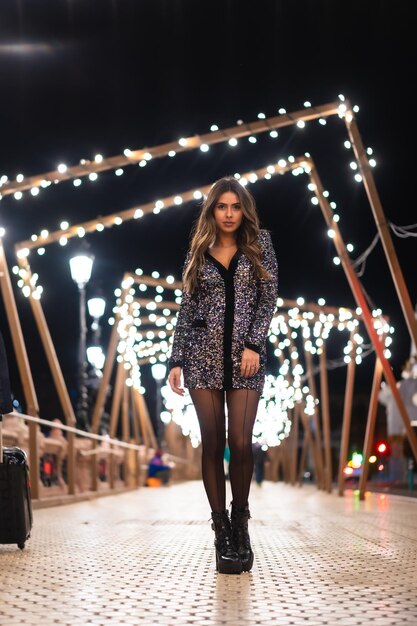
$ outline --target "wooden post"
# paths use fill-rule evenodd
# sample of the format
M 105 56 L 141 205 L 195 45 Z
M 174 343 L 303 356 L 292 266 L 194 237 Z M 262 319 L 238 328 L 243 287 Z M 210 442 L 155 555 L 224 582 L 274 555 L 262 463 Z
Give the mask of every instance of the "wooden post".
M 124 376 L 123 384 L 122 401 L 122 440 L 128 443 L 130 438 L 130 433 L 128 405 L 128 395 L 127 391 L 128 391 L 126 384 L 125 385 L 126 376 Z M 124 375 L 126 372 L 126 370 L 123 370 Z
M 268 467 L 268 473 L 271 481 L 277 482 L 278 478 L 278 459 L 279 449 L 280 445 L 268 448 L 269 459 L 270 459 Z
M 136 402 L 135 394 L 135 390 L 133 386 L 130 389 L 130 403 L 134 436 L 134 442 L 138 445 L 141 443 L 138 412 Z M 135 462 L 136 466 L 135 473 L 135 483 L 137 487 L 140 485 L 141 474 L 140 459 L 140 451 L 135 451 Z
M 294 486 L 296 480 L 298 457 L 298 448 L 299 416 L 300 406 L 296 403 L 292 411 L 292 421 L 290 433 L 288 438 L 291 443 L 292 456 L 290 460 L 290 481 Z M 294 381 L 290 371 L 289 369 L 285 377 L 291 387 L 294 383 Z M 278 358 L 282 366 L 284 363 L 284 358 L 282 350 Z M 282 441 L 278 448 L 282 448 Z
M 273 482 L 279 482 L 280 476 L 280 453 L 281 445 L 280 445 L 275 448 L 274 447 L 273 459 L 271 465 L 270 471 Z
M 141 473 L 140 462 L 140 454 L 139 450 L 135 450 L 135 482 L 136 488 L 140 486 Z
M 311 435 L 313 450 L 313 454 L 315 459 L 316 471 L 316 482 L 319 489 L 325 489 L 325 474 L 322 447 L 322 439 L 320 421 L 320 414 L 317 404 L 314 404 L 314 411 L 313 420 L 314 422 L 315 436 Z M 308 350 L 304 349 L 307 376 L 310 392 L 314 399 L 318 397 L 313 371 L 313 361 L 311 353 Z
M 117 430 L 117 424 L 119 416 L 125 375 L 124 374 L 124 367 L 123 362 L 119 362 L 117 367 L 116 378 L 113 394 L 109 430 L 109 434 L 111 438 L 114 438 Z
M 142 397 L 138 389 L 134 389 L 134 395 L 136 406 L 138 417 L 139 419 L 142 438 L 146 449 L 146 454 L 150 443 L 148 434 L 147 425 L 143 412 L 142 403 Z
M 295 486 L 297 479 L 298 453 L 298 443 L 299 421 L 299 413 L 301 409 L 299 404 L 295 404 L 292 413 L 292 427 L 290 432 L 291 446 L 291 470 L 290 479 L 291 485 Z
M 92 446 L 91 449 L 92 452 L 91 457 L 91 490 L 94 492 L 98 491 L 98 458 L 96 452 L 98 448 L 97 444 L 97 440 L 93 439 L 91 441 Z
M 333 240 L 339 257 L 358 307 L 362 309 L 362 318 L 376 353 L 377 357 L 381 363 L 384 377 L 390 388 L 403 421 L 404 427 L 414 456 L 417 460 L 417 438 L 411 426 L 409 417 L 404 403 L 397 387 L 392 368 L 384 353 L 384 348 L 374 326 L 374 321 L 366 299 L 360 282 L 354 270 L 348 253 L 339 229 L 337 223 L 333 219 L 333 214 L 329 204 L 324 194 L 324 190 L 321 181 L 315 168 L 312 159 L 306 157 L 306 165 L 309 170 L 310 177 L 316 189 L 316 195 L 325 220 L 329 228 L 333 230 L 334 234 Z
M 308 440 L 309 435 L 308 431 L 304 428 L 304 433 L 302 445 L 298 470 L 298 478 L 299 486 L 302 486 L 303 482 L 305 468 L 307 451 L 309 443 Z M 305 420 L 302 416 L 301 420 L 303 424 L 303 427 L 305 423 Z
M 372 172 L 354 116 L 353 111 L 350 116 L 345 116 L 346 126 L 355 156 L 359 165 L 360 171 L 376 225 L 378 230 L 391 274 L 412 342 L 417 346 L 417 322 L 414 310 L 393 243 L 388 224 L 379 197 L 374 180 Z
M 73 495 L 75 494 L 75 457 L 76 453 L 75 446 L 75 434 L 68 431 L 67 436 L 67 440 L 68 444 L 67 449 L 67 476 L 68 494 Z
M 315 478 L 318 489 L 325 489 L 325 478 L 322 451 L 322 442 L 318 440 L 316 433 L 311 430 L 310 425 L 310 421 L 309 416 L 306 416 L 306 423 L 308 424 L 309 432 L 309 437 L 308 442 L 312 452 L 314 465 L 316 474 Z M 318 418 L 318 411 L 316 406 L 313 416 L 313 420 L 316 428 Z
M 107 351 L 103 373 L 98 392 L 92 416 L 92 425 L 91 429 L 93 433 L 97 434 L 99 429 L 100 420 L 104 407 L 110 382 L 112 371 L 114 366 L 117 348 L 118 340 L 119 339 L 117 329 L 120 318 L 118 312 L 115 317 L 115 321 L 112 330 Z
M 315 412 L 314 416 L 316 432 L 316 437 L 314 437 L 310 427 L 309 417 L 307 417 L 302 410 L 302 421 L 305 433 L 302 452 L 300 462 L 300 470 L 304 468 L 305 461 L 307 450 L 307 446 L 311 448 L 313 459 L 316 483 L 318 488 L 322 488 L 324 480 L 324 470 L 320 447 L 320 440 L 317 439 L 317 428 L 319 434 L 320 431 L 317 408 L 315 405 Z M 315 388 L 314 378 L 312 375 L 312 364 L 311 357 L 307 365 L 307 371 L 310 387 L 310 391 L 315 399 L 317 396 Z M 290 343 L 290 350 L 293 352 L 297 352 L 293 341 L 291 337 L 287 337 Z M 299 364 L 298 357 L 295 361 L 295 365 Z M 292 380 L 290 384 L 294 384 Z
M 156 449 L 158 447 L 154 431 L 143 395 L 138 392 L 137 395 L 139 409 L 142 415 L 144 423 L 145 431 L 147 433 L 150 446 Z
M 29 471 L 31 490 L 31 495 L 34 500 L 39 498 L 40 469 L 39 464 L 38 435 L 39 427 L 35 422 L 29 421 Z
M 123 384 L 122 403 L 122 440 L 128 443 L 130 438 L 130 434 L 128 404 L 128 390 L 126 384 L 126 376 L 124 376 Z M 129 484 L 129 469 L 130 471 L 129 462 L 129 449 L 125 449 L 124 454 L 124 482 L 127 487 Z M 124 374 L 126 372 L 124 369 Z
M 50 335 L 48 326 L 44 315 L 40 300 L 34 298 L 30 294 L 29 300 L 34 316 L 49 365 L 67 425 L 72 426 L 76 425 L 76 419 L 69 395 L 66 387 L 62 373 L 53 343 Z M 27 268 L 28 275 L 30 276 L 30 270 Z
M 284 471 L 285 481 L 287 484 L 290 483 L 291 479 L 290 464 L 290 451 L 291 449 L 289 445 L 289 441 L 286 437 L 282 442 L 284 454 Z
M 114 450 L 114 445 L 110 443 L 110 452 L 108 464 L 108 473 L 109 487 L 111 490 L 114 489 L 115 485 L 115 469 L 116 465 L 113 452 Z
M 339 496 L 343 496 L 345 481 L 344 469 L 347 463 L 350 429 L 352 409 L 352 403 L 356 365 L 354 355 L 348 363 L 347 374 L 344 403 L 344 407 L 342 428 L 340 452 L 339 462 L 338 491 Z M 353 331 L 351 334 L 351 341 L 353 341 Z
M 14 349 L 26 403 L 27 414 L 37 417 L 39 416 L 39 407 L 32 376 L 21 326 L 15 300 L 2 241 L 0 237 L 0 285 Z
M 129 395 L 131 411 L 134 439 L 135 443 L 139 445 L 141 441 L 140 439 L 139 418 L 135 398 L 135 391 L 133 386 L 130 387 L 130 391 Z
M 317 458 L 317 452 L 316 454 L 317 447 L 313 444 L 312 437 L 313 437 L 310 426 L 310 416 L 305 414 L 301 408 L 300 413 L 301 417 L 301 421 L 303 425 L 304 435 L 299 467 L 299 482 L 300 486 L 302 485 L 304 476 L 305 466 L 308 449 L 312 449 L 311 450 L 313 457 L 314 468 L 316 472 L 316 483 L 318 488 L 320 488 L 317 479 L 317 467 L 318 463 Z
M 378 403 L 378 400 L 382 375 L 382 365 L 377 357 L 375 365 L 374 375 L 370 401 L 364 443 L 362 468 L 359 483 L 359 494 L 360 500 L 364 500 L 369 468 L 369 459 L 372 449 Z
M 331 493 L 332 489 L 332 464 L 331 441 L 330 414 L 329 404 L 328 385 L 326 349 L 325 340 L 324 340 L 320 350 L 320 374 L 321 396 L 321 401 L 323 420 L 324 448 L 325 454 L 325 488 L 328 493 Z

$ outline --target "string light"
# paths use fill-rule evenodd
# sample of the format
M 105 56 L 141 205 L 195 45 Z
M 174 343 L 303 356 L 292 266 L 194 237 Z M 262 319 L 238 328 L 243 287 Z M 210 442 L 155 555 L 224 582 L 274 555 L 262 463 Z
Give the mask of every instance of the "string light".
M 270 138 L 276 138 L 278 134 L 274 126 L 288 125 L 288 118 L 291 123 L 303 128 L 309 119 L 318 119 L 320 123 L 325 123 L 328 116 L 335 115 L 344 118 L 348 124 L 353 120 L 353 112 L 358 112 L 359 108 L 356 104 L 351 111 L 348 107 L 344 97 L 339 93 L 339 103 L 333 103 L 312 109 L 311 101 L 304 101 L 305 109 L 300 111 L 296 111 L 287 117 L 286 109 L 282 107 L 278 109 L 278 114 L 284 118 L 271 118 L 267 119 L 264 113 L 258 113 L 258 120 L 265 120 L 265 125 L 257 121 L 256 134 L 268 131 Z M 114 163 L 119 161 L 121 165 L 137 162 L 143 167 L 150 159 L 167 155 L 175 157 L 176 151 L 172 148 L 168 149 L 167 145 L 152 147 L 152 152 L 148 150 L 133 150 L 126 148 L 122 155 L 106 159 L 100 154 L 96 154 L 93 161 L 81 159 L 79 164 L 85 168 L 85 175 L 89 176 L 90 180 L 97 180 L 97 172 L 114 167 Z M 38 176 L 29 177 L 25 182 L 23 174 L 18 174 L 16 182 L 20 187 L 19 189 L 13 188 L 14 183 L 10 183 L 4 174 L 1 179 L 5 188 L 3 194 L 14 193 L 15 199 L 22 199 L 20 193 L 25 189 L 37 189 L 41 186 L 49 186 L 52 181 L 58 183 L 73 178 L 74 186 L 79 186 L 81 182 L 79 167 L 76 176 L 74 169 L 61 162 L 57 168 L 58 178 L 53 171 L 43 175 L 40 181 Z M 221 133 L 218 126 L 213 124 L 210 129 L 210 135 L 195 136 L 187 138 L 183 137 L 178 140 L 181 150 L 190 150 L 198 147 L 206 152 L 212 142 L 228 141 L 231 146 L 236 146 L 238 142 L 236 136 L 237 128 L 230 128 Z M 251 125 L 247 124 L 243 131 L 243 135 L 249 136 L 249 141 L 255 143 L 257 139 L 255 134 L 249 130 Z M 121 167 L 116 167 L 116 176 L 124 172 Z M 237 127 L 243 126 L 243 120 L 238 120 Z M 376 164 L 375 159 L 370 164 L 373 168 Z M 299 174 L 299 170 L 294 170 L 294 176 Z M 356 177 L 357 182 L 361 182 L 362 178 Z M 39 191 L 33 191 L 32 195 L 37 195 Z M 239 135 L 242 136 L 242 131 L 239 127 Z M 266 180 L 270 177 L 265 175 Z
M 256 182 L 258 179 L 258 175 L 253 172 L 248 175 L 248 179 L 246 177 L 241 177 L 242 184 L 246 184 L 248 180 L 252 183 Z M 17 251 L 19 259 L 26 259 L 29 253 L 29 249 L 23 248 Z M 338 110 L 340 114 L 344 114 L 346 117 L 349 113 L 347 107 L 343 105 L 339 105 Z M 77 228 L 77 232 L 78 236 L 84 236 L 85 232 L 86 232 L 84 228 L 79 226 Z M 62 164 L 58 168 L 59 173 L 64 173 L 67 171 L 67 167 Z M 97 172 L 90 172 L 89 176 L 90 180 L 97 180 Z M 174 199 L 174 204 L 180 204 L 183 200 L 181 196 L 176 196 Z M 298 360 L 298 352 L 294 350 L 291 353 L 292 360 Z M 238 142 L 236 138 L 232 137 L 229 141 L 229 144 L 233 146 L 234 145 L 236 146 Z M 302 173 L 306 168 L 292 168 L 293 173 Z M 146 336 L 150 340 L 154 339 L 155 335 L 152 331 L 148 331 Z M 31 288 L 25 283 L 23 290 L 26 297 L 32 292 L 28 293 L 28 288 Z M 67 238 L 61 235 L 60 239 L 57 239 L 61 245 L 65 245 L 63 241 L 67 242 Z M 179 144 L 183 147 L 187 145 L 187 140 L 183 138 L 183 139 L 179 140 Z M 298 120 L 297 125 L 301 128 L 305 126 L 304 120 Z M 101 163 L 103 159 L 102 159 L 101 155 L 96 155 L 95 162 Z M 355 178 L 358 182 L 362 182 L 362 176 L 356 173 Z M 119 217 L 114 220 L 114 224 L 122 223 L 123 219 Z M 35 292 L 35 289 L 32 293 L 33 296 L 37 298 L 40 297 L 40 291 Z M 129 350 L 126 341 L 123 347 L 125 355 Z M 256 137 L 252 136 L 248 138 L 251 143 L 256 143 Z M 161 319 L 156 316 L 151 320 L 156 324 L 158 320 L 159 324 Z M 203 150 L 203 146 L 209 147 L 208 144 L 201 144 L 199 148 L 203 151 L 208 151 L 204 149 Z M 294 157 L 289 157 L 288 160 L 289 163 L 294 163 Z M 296 303 L 303 304 L 303 298 L 299 298 Z M 36 194 L 40 192 L 38 187 L 33 187 L 38 191 L 33 194 L 31 190 L 32 195 L 38 195 Z M 42 255 L 42 249 L 44 252 L 44 248 L 38 248 L 38 253 Z M 153 347 L 151 346 L 147 346 L 147 351 L 152 351 Z M 130 379 L 132 386 L 136 380 L 132 377 Z M 15 192 L 15 198 L 19 193 L 21 198 L 22 196 L 20 191 Z M 74 179 L 74 186 L 77 180 L 79 181 L 79 184 L 81 184 L 81 179 Z M 265 118 L 264 113 L 257 116 L 260 118 Z M 270 176 L 274 173 L 268 170 L 266 173 Z M 134 366 L 128 365 L 125 368 L 130 369 L 134 368 Z M 163 207 L 159 207 L 155 204 L 154 209 L 159 209 Z M 285 110 L 280 110 L 280 114 L 285 114 Z M 316 197 L 314 204 L 318 204 L 318 200 Z M 96 230 L 98 230 L 99 223 L 95 225 Z M 136 213 L 141 210 L 136 208 L 135 216 L 136 218 Z M 349 354 L 345 354 L 346 358 L 350 358 Z M 391 352 L 386 348 L 386 354 Z M 101 156 L 101 159 L 97 160 L 97 156 Z M 327 195 L 323 194 L 324 198 L 328 196 L 328 192 Z M 322 327 L 326 330 L 326 324 Z M 355 112 L 359 109 L 354 107 Z M 329 237 L 330 235 L 331 230 L 328 231 Z M 169 325 L 169 323 L 166 323 L 167 328 Z M 320 344 L 316 342 L 316 345 L 319 346 Z M 137 351 L 133 350 L 134 353 L 136 354 Z M 159 356 L 164 357 L 164 355 L 162 354 Z M 306 107 L 309 103 L 305 103 Z M 65 167 L 65 171 L 61 168 Z M 133 299 L 129 298 L 129 302 Z M 141 161 L 138 163 L 140 164 L 143 162 Z M 150 158 L 152 157 L 149 152 Z M 271 134 L 275 131 L 271 131 Z M 313 347 L 310 341 L 310 345 Z M 146 163 L 146 157 L 145 160 L 145 165 Z M 337 215 L 333 218 L 338 217 Z M 100 225 L 104 228 L 102 224 Z M 285 165 L 283 166 L 280 167 L 285 167 Z M 61 172 L 59 168 L 62 170 Z M 164 323 L 165 319 L 162 323 Z M 329 330 L 327 327 L 327 331 Z
M 308 304 L 301 296 L 297 298 L 297 306 L 293 306 L 280 299 L 280 307 L 288 305 L 288 311 L 275 313 L 268 337 L 271 343 L 281 346 L 274 354 L 282 359 L 278 374 L 269 374 L 266 381 L 264 403 L 259 412 L 254 433 L 254 440 L 269 446 L 279 445 L 288 436 L 291 426 L 290 411 L 300 402 L 306 415 L 313 415 L 319 399 L 313 397 L 305 381 L 306 375 L 294 343 L 302 337 L 305 348 L 313 354 L 319 354 L 324 341 L 328 339 L 331 329 L 350 332 L 360 324 L 355 312 L 344 307 L 335 308 L 327 307 L 325 313 L 323 300 L 319 305 Z M 172 338 L 173 325 L 169 321 L 173 308 L 178 310 L 179 303 L 174 304 L 173 300 L 162 300 L 160 294 L 167 292 L 166 298 L 181 295 L 180 283 L 171 275 L 162 280 L 155 270 L 151 276 L 133 274 L 124 278 L 121 289 L 116 290 L 115 295 L 120 296 L 124 289 L 128 294 L 115 309 L 121 320 L 118 330 L 120 339 L 118 347 L 119 359 L 129 373 L 134 387 L 140 387 L 140 365 L 167 360 Z M 167 424 L 172 420 L 181 425 L 183 434 L 190 437 L 195 448 L 201 441 L 194 409 L 187 393 L 182 399 L 175 396 L 166 385 L 162 392 L 164 407 L 162 418 Z M 354 355 L 357 362 L 361 362 L 363 350 L 359 344 L 363 344 L 363 339 L 356 330 L 353 342 L 350 338 L 343 351 L 342 363 L 346 364 Z M 155 291 L 153 298 L 136 300 L 134 288 L 136 284 L 139 292 L 152 287 Z M 378 318 L 379 310 L 374 310 L 375 319 L 381 329 L 385 327 Z M 137 331 L 138 326 L 145 326 L 145 334 Z M 314 344 L 310 338 L 314 327 Z M 283 350 L 288 350 L 288 357 L 284 356 Z M 109 318 L 109 324 L 114 323 L 114 318 Z M 274 417 L 281 417 L 279 422 Z M 291 384 L 288 377 L 293 378 Z
M 269 165 L 264 169 L 264 173 L 272 174 L 278 172 L 280 167 L 285 171 L 300 168 L 301 163 L 301 171 L 310 171 L 312 166 L 306 161 L 301 161 L 290 154 L 287 160 L 281 159 L 278 161 L 277 166 Z M 67 228 L 64 234 L 59 233 L 59 238 L 57 233 L 52 234 L 51 237 L 62 245 L 66 245 L 69 237 L 73 235 L 74 227 L 79 238 L 86 234 L 86 228 L 83 226 L 74 226 L 71 231 Z M 246 176 L 253 183 L 258 180 L 258 173 L 252 172 L 244 176 L 237 173 L 236 174 L 242 184 L 247 184 Z M 97 230 L 102 230 L 105 226 L 101 223 L 90 223 L 88 231 Z M 157 200 L 152 208 L 154 211 L 170 203 L 163 200 Z M 127 219 L 136 218 L 144 214 L 142 209 L 136 209 L 134 215 L 127 216 Z M 182 196 L 175 196 L 170 204 L 179 204 L 183 202 Z M 119 216 L 113 216 L 113 223 L 117 225 L 122 223 L 123 218 Z M 196 195 L 203 195 L 201 191 L 197 190 L 192 192 L 192 197 L 196 198 Z M 309 188 L 317 193 L 316 185 L 310 182 Z M 332 229 L 329 229 L 328 234 L 334 237 L 336 232 Z M 39 244 L 32 240 L 29 245 L 34 248 Z M 340 264 L 340 259 L 335 256 L 334 261 L 335 264 Z M 329 196 L 328 191 L 321 192 L 324 198 Z M 44 239 L 48 234 L 46 230 L 41 233 Z M 316 194 L 313 198 L 317 203 L 318 201 Z M 336 222 L 339 216 L 334 216 Z M 22 244 L 21 248 L 28 248 Z M 67 226 L 67 223 L 61 224 Z
M 173 318 L 171 323 L 168 318 L 156 317 L 153 321 L 159 327 L 164 326 L 165 328 L 164 332 L 170 333 L 172 330 L 176 320 Z M 19 258 L 26 260 L 28 253 L 28 249 L 23 248 L 19 250 Z M 290 169 L 299 165 L 299 164 L 293 156 L 288 157 L 288 163 L 291 163 Z M 296 350 L 292 350 L 290 357 L 290 361 L 298 361 L 298 353 Z M 253 172 L 248 175 L 248 179 L 252 182 L 256 182 L 258 180 L 258 176 Z M 85 228 L 80 226 L 76 227 L 78 236 L 83 236 L 85 233 Z M 45 228 L 41 233 L 41 237 L 44 239 L 50 235 Z M 320 343 L 316 343 L 316 348 L 311 344 L 311 350 L 317 352 L 320 348 Z M 139 291 L 145 291 L 148 286 L 143 283 L 139 285 Z M 268 172 L 277 171 L 274 166 L 267 166 Z M 160 200 L 155 203 L 155 206 L 164 206 L 164 201 Z M 67 239 L 66 237 L 61 237 L 60 242 L 62 246 L 66 243 Z M 285 160 L 281 160 L 277 165 L 283 167 L 286 162 Z M 181 196 L 177 196 L 173 199 L 174 204 L 178 202 Z M 120 217 L 113 220 L 117 224 L 123 221 Z M 181 298 L 177 295 L 175 298 L 175 302 L 177 305 Z M 299 298 L 297 301 L 298 306 L 299 305 L 303 304 L 303 299 Z M 167 285 L 173 281 L 173 277 L 169 277 L 167 280 Z M 158 279 L 159 275 L 155 272 L 153 274 L 153 278 Z M 334 261 L 340 263 L 340 259 L 336 256 Z M 44 248 L 39 248 L 40 253 L 44 253 Z M 40 293 L 38 290 L 36 297 L 40 298 Z M 325 332 L 328 332 L 328 328 L 324 325 Z M 243 182 L 244 177 L 240 176 L 240 180 Z M 162 297 L 159 294 L 159 301 L 162 301 Z M 156 297 L 154 302 L 157 302 L 158 297 Z M 67 222 L 61 225 L 67 226 Z M 35 240 L 32 244 L 38 244 Z M 27 297 L 27 289 L 24 290 Z M 293 320 L 290 325 L 294 326 Z M 327 196 L 328 192 L 322 196 Z M 152 336 L 148 335 L 148 340 Z M 110 325 L 112 322 L 110 319 L 109 321 Z M 148 352 L 146 356 L 150 356 Z M 329 235 L 332 233 L 329 230 Z M 316 191 L 315 186 L 314 187 L 314 191 Z M 293 338 L 295 336 L 293 331 Z M 195 196 L 195 191 L 193 193 Z

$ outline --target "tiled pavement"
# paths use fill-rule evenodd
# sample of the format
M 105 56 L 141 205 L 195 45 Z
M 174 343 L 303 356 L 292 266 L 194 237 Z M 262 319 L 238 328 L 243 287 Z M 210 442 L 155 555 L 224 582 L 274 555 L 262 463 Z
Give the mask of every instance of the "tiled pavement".
M 33 533 L 22 553 L 16 546 L 0 546 L 0 626 L 27 625 L 139 625 L 212 626 L 293 625 L 297 626 L 334 625 L 417 626 L 417 502 L 414 498 L 372 493 L 362 502 L 349 490 L 343 498 L 317 491 L 315 487 L 306 485 L 301 488 L 265 482 L 262 486 L 252 485 L 250 530 L 255 553 L 253 572 L 235 576 L 219 575 L 215 573 L 213 538 L 204 491 L 201 482 L 189 482 L 158 489 L 142 488 L 133 492 L 62 506 L 35 510 Z

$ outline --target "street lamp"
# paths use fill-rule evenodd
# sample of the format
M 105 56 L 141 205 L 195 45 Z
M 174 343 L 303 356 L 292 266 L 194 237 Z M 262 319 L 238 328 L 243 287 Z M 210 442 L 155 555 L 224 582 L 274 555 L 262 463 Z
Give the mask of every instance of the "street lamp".
M 103 368 L 105 360 L 105 355 L 101 347 L 102 346 L 89 346 L 87 349 L 87 358 L 89 363 L 94 367 L 95 371 L 100 370 Z M 97 376 L 97 371 L 96 374 Z
M 156 419 L 157 441 L 159 448 L 161 445 L 161 434 L 162 436 L 161 430 L 163 426 L 160 416 L 161 412 L 161 390 L 162 382 L 165 378 L 166 374 L 166 365 L 162 363 L 156 363 L 151 366 L 152 375 L 156 383 L 157 388 L 156 403 Z
M 98 346 L 100 342 L 101 330 L 99 323 L 100 318 L 103 316 L 105 310 L 106 302 L 104 298 L 100 297 L 91 297 L 87 302 L 89 314 L 94 320 L 91 327 L 94 333 L 93 338 L 94 345 Z
M 89 363 L 93 366 L 95 370 L 101 370 L 103 367 L 105 359 L 105 355 L 100 345 L 101 329 L 99 322 L 100 319 L 103 315 L 105 310 L 106 302 L 104 298 L 98 296 L 88 299 L 87 304 L 89 315 L 93 318 L 93 322 L 91 326 L 93 333 L 93 345 L 87 348 L 87 358 Z
M 79 295 L 79 309 L 80 329 L 78 359 L 78 382 L 77 419 L 78 427 L 85 430 L 89 430 L 88 417 L 88 401 L 87 378 L 86 341 L 87 330 L 86 317 L 86 286 L 91 276 L 94 259 L 94 256 L 88 253 L 82 253 L 73 257 L 69 260 L 71 276 L 78 287 Z
M 104 314 L 106 303 L 105 299 L 99 294 L 102 290 L 97 290 L 95 296 L 88 299 L 87 304 L 89 315 L 94 319 L 91 325 L 92 335 L 92 344 L 87 349 L 87 358 L 90 365 L 89 374 L 87 380 L 87 385 L 91 402 L 95 405 L 97 401 L 97 397 L 103 375 L 102 370 L 104 366 L 106 356 L 100 344 L 101 332 L 100 320 Z M 100 428 L 107 432 L 109 414 L 104 410 L 101 417 L 100 424 Z M 108 388 L 106 394 L 111 390 Z

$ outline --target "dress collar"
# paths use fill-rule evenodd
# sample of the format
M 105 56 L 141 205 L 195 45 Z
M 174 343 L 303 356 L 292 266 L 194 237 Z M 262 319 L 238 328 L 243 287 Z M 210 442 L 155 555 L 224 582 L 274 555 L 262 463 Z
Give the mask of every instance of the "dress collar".
M 224 277 L 229 275 L 233 275 L 236 269 L 239 260 L 242 254 L 241 250 L 238 248 L 237 250 L 230 260 L 229 267 L 227 268 L 221 263 L 207 250 L 205 251 L 205 255 L 208 260 L 219 270 L 220 274 Z

